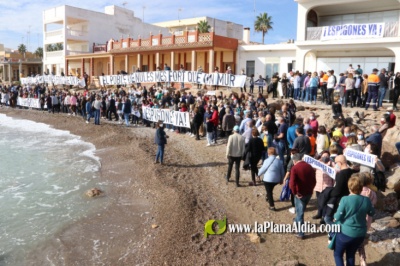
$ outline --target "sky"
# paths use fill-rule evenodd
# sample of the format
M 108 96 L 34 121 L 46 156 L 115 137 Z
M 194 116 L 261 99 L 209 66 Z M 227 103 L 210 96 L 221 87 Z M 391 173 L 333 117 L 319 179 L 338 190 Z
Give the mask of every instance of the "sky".
M 262 33 L 254 33 L 254 26 L 255 17 L 265 12 L 272 16 L 273 28 L 265 37 L 265 44 L 285 42 L 289 39 L 296 39 L 297 5 L 293 0 L 205 0 L 197 1 L 177 0 L 173 1 L 157 0 L 152 0 L 148 1 L 142 0 L 115 0 L 117 1 L 103 0 L 90 1 L 84 0 L 55 1 L 51 0 L 20 0 L 16 1 L 8 0 L 0 0 L 0 43 L 6 47 L 16 50 L 19 44 L 24 43 L 27 47 L 29 51 L 35 51 L 37 47 L 42 46 L 43 31 L 42 18 L 42 12 L 47 9 L 64 5 L 68 5 L 100 12 L 104 12 L 104 7 L 111 5 L 124 6 L 128 9 L 133 10 L 136 17 L 142 19 L 144 14 L 144 22 L 150 23 L 204 16 L 230 21 L 251 28 L 250 40 L 256 42 L 262 42 Z

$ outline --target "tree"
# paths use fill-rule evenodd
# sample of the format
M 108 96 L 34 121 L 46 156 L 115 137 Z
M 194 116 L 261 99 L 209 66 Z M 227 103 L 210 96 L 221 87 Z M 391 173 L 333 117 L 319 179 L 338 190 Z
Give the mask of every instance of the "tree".
M 18 47 L 18 51 L 19 53 L 24 55 L 24 57 L 27 50 L 25 45 L 24 44 L 20 44 Z
M 201 33 L 208 33 L 211 27 L 206 20 L 202 20 L 197 23 L 198 31 Z
M 35 54 L 34 52 L 35 56 L 40 57 L 38 58 L 43 58 L 43 48 L 42 47 L 38 47 L 35 52 Z
M 268 16 L 268 14 L 264 12 L 258 16 L 257 16 L 254 24 L 254 28 L 256 32 L 262 32 L 262 42 L 264 45 L 264 37 L 267 32 L 268 34 L 268 31 L 273 29 L 272 26 L 273 25 L 272 18 L 271 16 Z
M 50 44 L 46 46 L 47 53 L 48 52 L 54 51 L 54 48 L 52 44 Z
M 55 46 L 55 51 L 59 51 L 65 49 L 63 47 L 63 43 L 56 43 Z

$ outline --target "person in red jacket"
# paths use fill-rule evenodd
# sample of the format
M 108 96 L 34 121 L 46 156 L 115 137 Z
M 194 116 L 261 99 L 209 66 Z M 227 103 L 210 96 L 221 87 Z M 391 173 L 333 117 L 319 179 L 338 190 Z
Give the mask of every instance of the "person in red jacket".
M 314 136 L 316 137 L 317 135 L 319 125 L 314 112 L 311 112 L 310 115 L 310 123 L 309 123 L 313 131 Z
M 294 154 L 292 159 L 294 164 L 292 168 L 290 173 L 290 177 L 289 186 L 294 196 L 296 215 L 295 221 L 299 228 L 304 222 L 304 213 L 307 205 L 313 193 L 313 190 L 316 184 L 316 180 L 315 171 L 309 164 L 301 160 L 302 154 L 298 153 Z M 298 238 L 303 239 L 304 237 L 304 232 L 300 231 L 297 236 Z
M 214 125 L 212 139 L 212 144 L 217 144 L 217 135 L 219 119 L 218 107 L 217 106 L 213 106 L 213 111 L 211 119 L 209 119 L 209 123 L 210 122 Z
M 389 115 L 389 128 L 391 128 L 395 126 L 396 122 L 396 117 L 394 113 L 393 112 L 394 108 L 393 110 L 393 107 L 389 107 L 388 106 L 387 111 Z

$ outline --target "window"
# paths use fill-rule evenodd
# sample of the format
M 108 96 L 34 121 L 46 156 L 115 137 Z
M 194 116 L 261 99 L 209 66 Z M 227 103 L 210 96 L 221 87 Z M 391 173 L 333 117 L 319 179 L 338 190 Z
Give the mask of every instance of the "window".
M 267 81 L 267 83 L 269 83 L 274 73 L 279 73 L 279 64 L 277 63 L 268 63 L 270 64 L 266 64 L 266 71 L 265 78 Z
M 249 78 L 250 76 L 255 74 L 255 61 L 246 61 L 246 74 Z

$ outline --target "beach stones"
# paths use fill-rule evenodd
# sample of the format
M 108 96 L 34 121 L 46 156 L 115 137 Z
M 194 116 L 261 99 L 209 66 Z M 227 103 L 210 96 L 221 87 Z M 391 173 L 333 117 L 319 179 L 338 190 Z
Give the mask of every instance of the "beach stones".
M 86 193 L 85 192 L 86 196 L 91 197 L 95 197 L 100 195 L 104 192 L 103 191 L 97 188 L 93 188 L 89 190 Z

